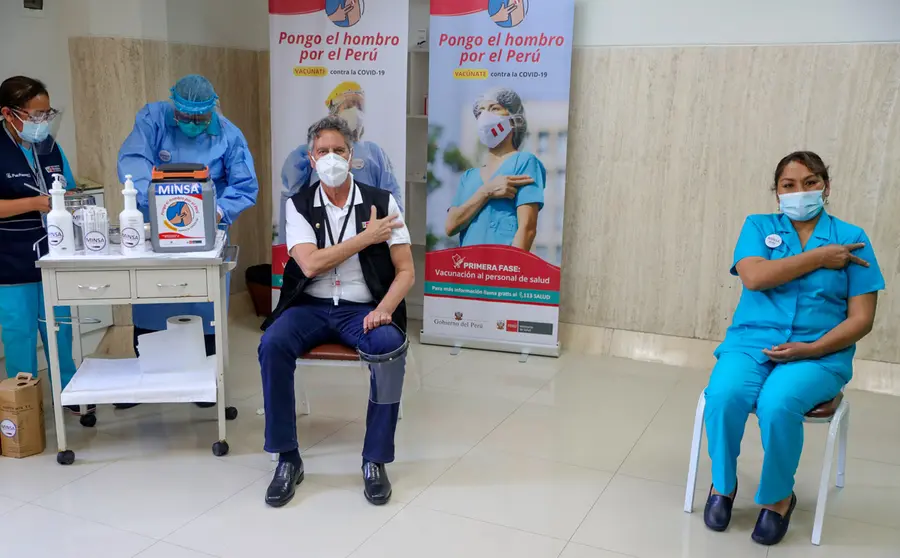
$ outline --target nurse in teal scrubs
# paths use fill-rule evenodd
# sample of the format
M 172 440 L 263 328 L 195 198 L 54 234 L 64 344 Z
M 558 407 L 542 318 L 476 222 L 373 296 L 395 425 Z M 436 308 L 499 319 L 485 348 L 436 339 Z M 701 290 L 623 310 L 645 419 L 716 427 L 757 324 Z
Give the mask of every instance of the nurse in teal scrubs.
M 446 232 L 449 237 L 460 234 L 460 246 L 491 245 L 507 245 L 530 251 L 536 235 L 538 214 L 543 205 L 546 171 L 541 161 L 533 154 L 519 150 L 527 132 L 524 107 L 520 97 L 511 89 L 499 88 L 490 91 L 477 100 L 473 108 L 473 113 L 477 121 L 479 140 L 489 149 L 486 166 L 467 170 L 462 176 L 446 220 Z
M 802 451 L 804 415 L 819 404 L 835 398 L 851 378 L 855 344 L 872 330 L 878 293 L 886 286 L 870 242 L 863 229 L 829 215 L 825 210 L 831 187 L 827 168 L 818 155 L 810 152 L 795 152 L 782 159 L 775 171 L 775 190 L 782 213 L 748 216 L 738 239 L 731 273 L 740 277 L 744 289 L 725 339 L 715 352 L 718 360 L 706 389 L 705 421 L 713 481 L 704 515 L 706 525 L 717 532 L 727 529 L 737 488 L 736 465 L 746 421 L 755 408 L 765 453 L 756 503 L 762 506 L 752 537 L 758 544 L 777 544 L 786 534 L 795 504 L 794 477 Z

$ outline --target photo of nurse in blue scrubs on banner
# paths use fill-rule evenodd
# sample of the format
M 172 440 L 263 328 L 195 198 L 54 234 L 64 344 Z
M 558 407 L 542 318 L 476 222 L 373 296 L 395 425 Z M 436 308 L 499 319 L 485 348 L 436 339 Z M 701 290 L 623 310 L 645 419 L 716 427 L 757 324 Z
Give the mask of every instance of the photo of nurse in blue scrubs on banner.
M 544 192 L 546 185 L 546 168 L 536 155 L 523 149 L 528 129 L 524 106 L 518 94 L 510 88 L 496 87 L 479 96 L 473 104 L 472 114 L 480 144 L 487 149 L 482 166 L 468 169 L 462 173 L 452 202 L 447 214 L 446 232 L 449 237 L 459 235 L 459 245 L 464 246 L 498 244 L 517 247 L 525 251 L 531 251 L 537 231 L 538 216 L 544 204 Z
M 431 340 L 470 338 L 496 342 L 496 348 L 557 347 L 559 288 L 562 262 L 574 0 L 546 1 L 510 0 L 432 0 L 429 54 L 427 203 L 424 330 Z

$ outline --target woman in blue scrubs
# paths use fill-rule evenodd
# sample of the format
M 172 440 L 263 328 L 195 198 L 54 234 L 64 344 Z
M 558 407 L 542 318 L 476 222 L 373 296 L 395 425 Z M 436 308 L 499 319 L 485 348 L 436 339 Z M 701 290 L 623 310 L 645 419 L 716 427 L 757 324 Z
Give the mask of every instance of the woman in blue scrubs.
M 473 108 L 481 143 L 488 148 L 487 163 L 479 169 L 468 169 L 462 176 L 446 220 L 446 234 L 451 237 L 459 233 L 461 246 L 489 245 L 507 245 L 530 251 L 536 235 L 538 214 L 543 206 L 546 170 L 541 161 L 533 154 L 519 150 L 525 138 L 527 130 L 524 107 L 518 94 L 508 88 L 499 88 L 490 91 L 477 100 Z
M 817 405 L 832 400 L 851 379 L 855 344 L 872 330 L 878 293 L 885 285 L 869 240 L 863 229 L 830 216 L 825 210 L 831 187 L 827 168 L 819 156 L 810 152 L 795 152 L 782 159 L 776 169 L 774 187 L 782 213 L 748 216 L 737 243 L 731 273 L 740 277 L 744 288 L 730 328 L 715 354 L 718 360 L 706 389 L 705 421 L 713 481 L 703 518 L 708 528 L 718 531 L 727 529 L 737 488 L 736 465 L 747 417 L 755 408 L 765 453 L 759 487 L 755 500 L 762 508 L 751 538 L 762 545 L 778 544 L 786 533 L 795 504 L 794 477 L 802 451 L 804 415 Z
M 149 223 L 149 206 L 148 191 L 153 167 L 166 163 L 196 163 L 208 166 L 215 188 L 218 221 L 221 225 L 231 226 L 243 211 L 255 205 L 259 188 L 252 155 L 240 129 L 217 111 L 218 96 L 208 79 L 198 75 L 189 75 L 180 79 L 171 90 L 171 102 L 149 103 L 138 112 L 133 130 L 123 143 L 118 156 L 118 175 L 121 182 L 125 182 L 125 175 L 132 175 L 137 192 L 137 205 Z M 137 335 L 166 329 L 166 319 L 178 315 L 198 315 L 203 319 L 207 355 L 215 354 L 215 344 L 212 303 L 179 303 L 175 304 L 145 304 L 133 306 L 134 341 L 137 352 Z M 132 404 L 117 404 L 116 408 L 129 408 Z M 204 407 L 212 404 L 197 404 Z
M 57 175 L 63 175 L 68 190 L 76 186 L 69 162 L 51 134 L 60 117 L 60 113 L 51 107 L 49 94 L 43 82 L 23 76 L 16 76 L 5 80 L 0 87 L 0 113 L 3 119 L 3 131 L 0 135 L 0 324 L 7 376 L 14 377 L 18 372 L 38 373 L 37 340 L 40 333 L 46 356 L 47 346 L 47 331 L 44 319 L 44 304 L 40 270 L 34 266 L 39 254 L 46 255 L 48 248 L 42 215 L 50 211 L 50 198 L 45 194 Z M 56 318 L 61 320 L 57 336 L 62 388 L 66 387 L 76 370 L 72 355 L 72 326 L 69 322 L 70 312 L 69 307 L 56 307 Z M 67 408 L 77 414 L 78 406 Z

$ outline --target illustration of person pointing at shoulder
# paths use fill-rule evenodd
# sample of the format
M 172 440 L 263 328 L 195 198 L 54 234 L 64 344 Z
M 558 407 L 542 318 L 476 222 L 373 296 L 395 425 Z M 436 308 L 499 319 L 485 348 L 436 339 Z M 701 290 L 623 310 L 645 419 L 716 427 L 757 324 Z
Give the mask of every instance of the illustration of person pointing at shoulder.
M 328 19 L 337 25 L 343 27 L 351 27 L 360 21 L 364 8 L 364 0 L 327 0 L 326 7 L 326 12 Z
M 488 10 L 492 21 L 502 27 L 514 27 L 524 21 L 527 10 L 527 0 L 490 0 Z

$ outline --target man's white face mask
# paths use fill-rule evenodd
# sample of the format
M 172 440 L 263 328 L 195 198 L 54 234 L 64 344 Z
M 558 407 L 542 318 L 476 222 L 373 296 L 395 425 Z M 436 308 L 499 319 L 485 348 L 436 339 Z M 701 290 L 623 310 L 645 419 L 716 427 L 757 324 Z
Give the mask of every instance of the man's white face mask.
M 350 167 L 348 160 L 334 153 L 328 153 L 315 161 L 315 167 L 320 180 L 324 185 L 332 188 L 336 188 L 342 185 L 346 180 L 348 176 Z

